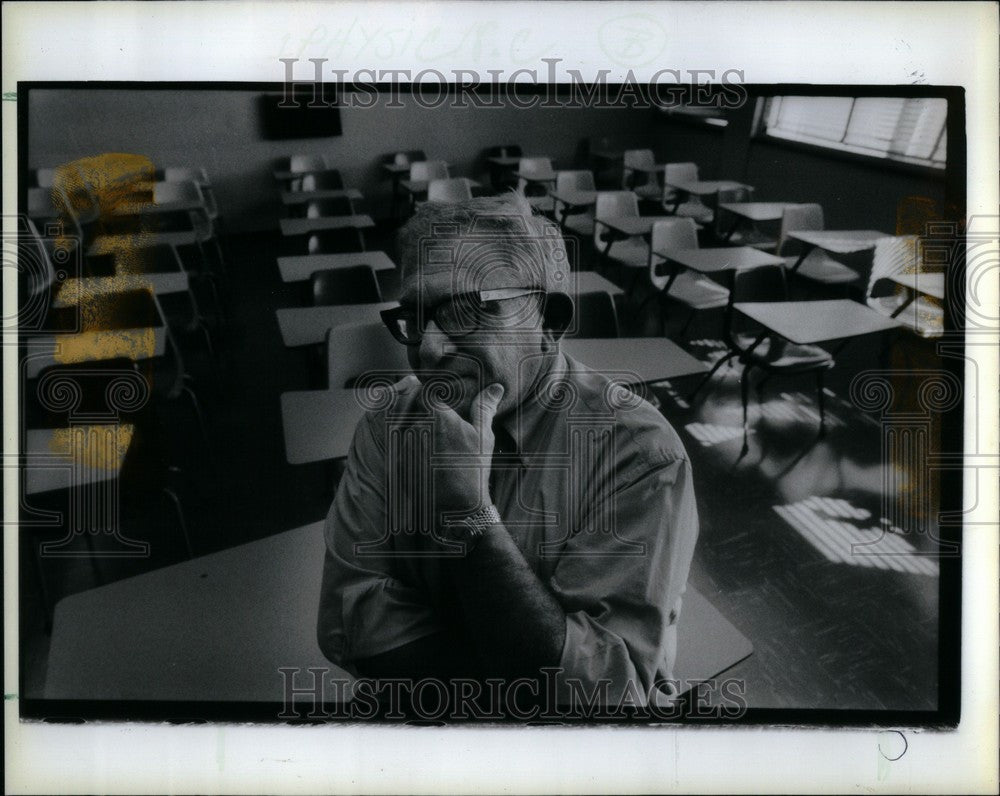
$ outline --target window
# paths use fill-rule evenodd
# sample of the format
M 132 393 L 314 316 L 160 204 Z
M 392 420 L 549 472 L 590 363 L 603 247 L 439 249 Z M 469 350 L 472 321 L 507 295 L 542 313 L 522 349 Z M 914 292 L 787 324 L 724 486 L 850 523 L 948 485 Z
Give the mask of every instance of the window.
M 947 100 L 940 98 L 919 98 L 915 99 L 870 97 L 775 97 L 768 100 L 764 115 L 764 131 L 768 136 L 822 146 L 843 151 L 937 168 L 944 168 L 946 157 L 946 136 Z

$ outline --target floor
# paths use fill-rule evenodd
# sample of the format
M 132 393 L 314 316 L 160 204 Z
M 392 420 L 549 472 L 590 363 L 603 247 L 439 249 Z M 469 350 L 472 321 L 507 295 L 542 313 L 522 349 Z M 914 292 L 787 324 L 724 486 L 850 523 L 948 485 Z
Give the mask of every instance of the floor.
M 652 393 L 686 445 L 694 467 L 702 528 L 690 580 L 754 643 L 754 654 L 730 674 L 745 679 L 747 700 L 754 707 L 849 709 L 932 710 L 937 706 L 939 585 L 937 558 L 933 534 L 894 529 L 884 521 L 881 423 L 846 400 L 850 375 L 879 363 L 878 346 L 863 342 L 845 347 L 828 382 L 828 433 L 820 439 L 815 412 L 815 385 L 810 377 L 771 380 L 761 402 L 751 399 L 747 453 L 743 453 L 738 371 L 726 367 L 692 400 L 692 379 L 657 385 Z M 304 302 L 302 286 L 281 284 L 274 261 L 280 242 L 276 233 L 229 239 L 230 286 L 224 297 L 229 318 L 218 342 L 224 367 L 217 396 L 209 379 L 201 383 L 215 465 L 214 485 L 188 503 L 188 531 L 193 554 L 199 555 L 287 530 L 321 518 L 329 506 L 332 480 L 327 465 L 289 466 L 285 461 L 278 399 L 283 391 L 309 388 L 312 363 L 306 352 L 286 349 L 280 339 L 274 309 Z M 185 552 L 167 532 L 151 537 L 151 556 L 137 563 L 102 559 L 99 573 L 81 559 L 66 562 L 52 578 L 55 597 L 178 560 Z M 44 609 L 34 572 L 22 559 L 23 694 L 38 695 L 43 684 L 47 641 Z M 720 314 L 699 317 L 686 332 L 685 348 L 708 363 L 721 354 Z M 619 307 L 624 335 L 658 334 L 658 322 L 651 304 L 642 313 Z M 913 362 L 927 361 L 933 351 L 916 339 L 904 339 L 894 354 Z M 385 233 L 371 243 L 373 249 L 389 243 Z M 383 287 L 390 299 L 395 289 L 390 278 Z M 585 267 L 590 257 L 586 241 L 581 247 Z

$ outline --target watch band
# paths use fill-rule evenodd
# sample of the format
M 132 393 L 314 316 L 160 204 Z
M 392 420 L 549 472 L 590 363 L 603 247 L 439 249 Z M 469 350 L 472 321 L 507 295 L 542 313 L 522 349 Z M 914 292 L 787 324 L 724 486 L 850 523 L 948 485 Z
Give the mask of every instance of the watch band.
M 481 508 L 470 514 L 464 516 L 449 518 L 445 523 L 445 537 L 452 541 L 460 541 L 466 543 L 466 552 L 474 548 L 489 527 L 502 521 L 498 511 L 494 505 L 490 504 Z

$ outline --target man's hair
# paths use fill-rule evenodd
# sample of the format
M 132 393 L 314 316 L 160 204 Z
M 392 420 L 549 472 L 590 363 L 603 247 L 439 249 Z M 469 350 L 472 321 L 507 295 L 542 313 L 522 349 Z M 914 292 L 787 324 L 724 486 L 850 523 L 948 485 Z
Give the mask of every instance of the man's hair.
M 478 198 L 459 203 L 426 202 L 399 231 L 397 239 L 403 280 L 421 273 L 439 272 L 449 267 L 457 278 L 456 284 L 466 282 L 459 270 L 477 268 L 476 258 L 456 259 L 447 263 L 432 263 L 425 259 L 424 244 L 429 241 L 465 240 L 469 238 L 483 241 L 506 266 L 503 279 L 512 283 L 509 287 L 538 287 L 548 291 L 566 291 L 570 267 L 564 242 L 557 226 L 547 219 L 534 213 L 529 201 L 520 194 L 510 192 L 501 196 Z

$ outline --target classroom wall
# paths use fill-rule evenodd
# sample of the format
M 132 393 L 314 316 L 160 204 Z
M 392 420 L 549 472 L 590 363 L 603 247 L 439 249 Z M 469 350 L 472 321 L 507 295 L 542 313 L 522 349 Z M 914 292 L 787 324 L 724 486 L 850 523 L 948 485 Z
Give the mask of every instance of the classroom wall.
M 380 170 L 380 157 L 398 150 L 423 149 L 429 157 L 449 161 L 454 176 L 478 177 L 486 173 L 480 152 L 491 146 L 517 142 L 527 154 L 549 155 L 558 167 L 570 167 L 581 158 L 581 140 L 607 138 L 620 145 L 644 140 L 650 111 L 622 109 L 421 108 L 404 95 L 405 108 L 341 108 L 342 136 L 329 138 L 270 141 L 262 139 L 257 105 L 258 91 L 173 90 L 33 89 L 29 97 L 28 168 L 48 166 L 103 152 L 125 152 L 146 155 L 157 165 L 203 165 L 209 172 L 228 230 L 241 231 L 275 228 L 282 209 L 271 173 L 280 159 L 294 153 L 322 153 L 341 170 L 346 184 L 364 192 L 368 212 L 387 213 L 389 184 Z

